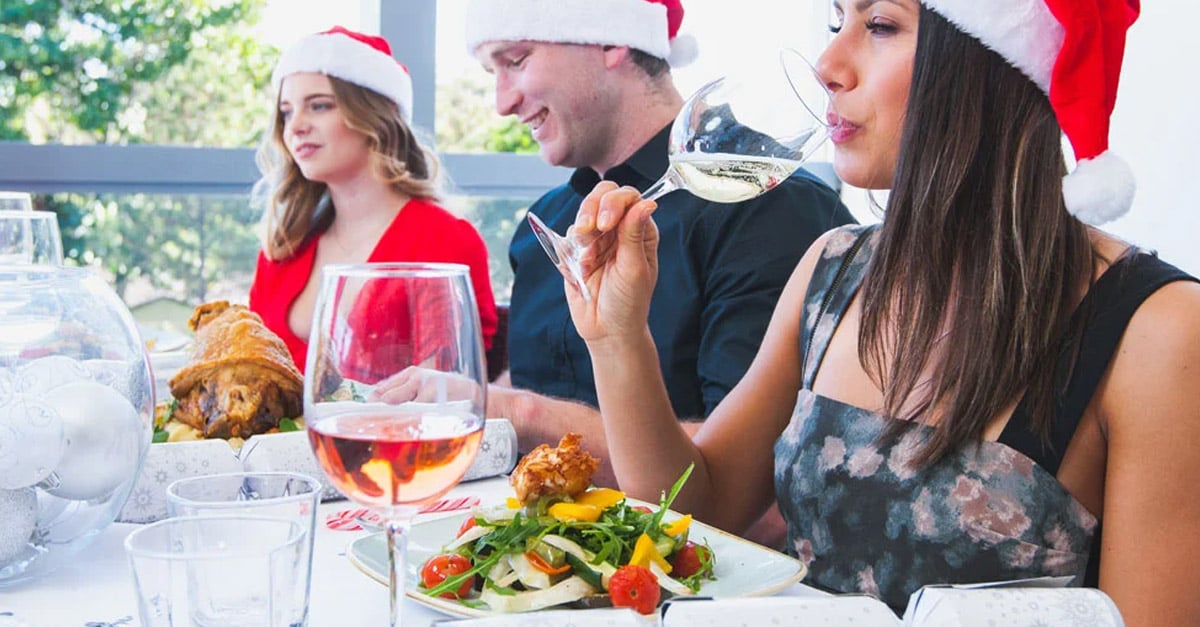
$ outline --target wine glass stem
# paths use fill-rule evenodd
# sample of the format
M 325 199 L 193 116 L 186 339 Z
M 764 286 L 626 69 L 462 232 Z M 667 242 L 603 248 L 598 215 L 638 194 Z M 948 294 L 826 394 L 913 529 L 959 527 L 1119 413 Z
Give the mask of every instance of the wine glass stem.
M 389 627 L 398 627 L 401 623 L 402 604 L 405 594 L 405 566 L 407 542 L 411 520 L 407 519 L 393 520 L 389 519 L 386 524 L 386 531 L 390 570 L 389 577 L 390 610 L 389 619 Z
M 644 200 L 656 200 L 669 193 L 678 189 L 681 187 L 674 177 L 674 171 L 669 167 L 660 179 L 642 193 L 640 197 Z

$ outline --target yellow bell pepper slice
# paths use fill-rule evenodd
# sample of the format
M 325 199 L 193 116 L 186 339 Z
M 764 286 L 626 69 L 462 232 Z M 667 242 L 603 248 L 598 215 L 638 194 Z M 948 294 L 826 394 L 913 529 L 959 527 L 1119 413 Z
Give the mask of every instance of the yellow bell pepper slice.
M 573 503 L 560 502 L 550 506 L 547 511 L 554 518 L 562 522 L 593 522 L 599 519 L 602 509 L 592 505 Z
M 668 535 L 674 537 L 678 536 L 686 532 L 689 528 L 692 521 L 692 515 L 688 514 L 679 518 L 665 526 L 662 530 Z
M 575 498 L 575 503 L 598 507 L 602 510 L 606 509 L 616 504 L 625 499 L 625 494 L 618 490 L 607 488 L 593 488 L 581 494 Z
M 506 505 L 507 509 L 521 509 L 523 506 L 521 502 L 517 498 L 513 497 L 508 497 L 506 500 Z
M 670 574 L 672 567 L 669 562 L 660 554 L 655 545 L 653 540 L 647 534 L 644 533 L 637 539 L 629 564 L 637 565 L 649 568 L 650 561 L 656 563 L 664 572 Z

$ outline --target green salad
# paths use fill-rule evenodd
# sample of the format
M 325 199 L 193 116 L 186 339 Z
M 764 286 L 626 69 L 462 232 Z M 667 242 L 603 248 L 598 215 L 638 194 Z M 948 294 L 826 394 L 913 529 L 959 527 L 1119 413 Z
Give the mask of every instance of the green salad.
M 512 499 L 504 506 L 476 510 L 463 524 L 456 539 L 446 545 L 441 554 L 433 556 L 421 567 L 421 587 L 427 595 L 456 599 L 467 606 L 501 612 L 520 612 L 567 604 L 588 607 L 609 605 L 633 607 L 644 613 L 653 612 L 662 596 L 695 594 L 704 581 L 714 579 L 715 556 L 707 544 L 696 544 L 688 540 L 691 515 L 667 517 L 670 506 L 692 471 L 690 466 L 661 499 L 657 509 L 630 504 L 621 491 L 595 487 L 572 497 L 564 495 L 544 496 L 524 506 Z

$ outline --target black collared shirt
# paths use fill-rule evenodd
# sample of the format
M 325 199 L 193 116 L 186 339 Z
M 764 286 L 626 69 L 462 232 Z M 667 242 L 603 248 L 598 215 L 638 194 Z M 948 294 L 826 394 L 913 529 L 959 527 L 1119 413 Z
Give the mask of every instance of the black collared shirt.
M 855 221 L 833 190 L 809 173 L 800 171 L 771 191 L 752 200 L 734 204 L 712 203 L 680 190 L 660 198 L 654 218 L 660 233 L 659 274 L 649 313 L 649 327 L 656 344 L 669 396 L 679 418 L 706 417 L 746 372 L 758 348 L 780 294 L 802 255 L 817 237 L 834 227 Z M 508 342 L 513 387 L 598 405 L 590 356 L 569 315 L 562 277 L 538 244 L 526 220 L 521 220 L 508 251 L 514 272 Z M 551 228 L 562 234 L 574 221 L 582 200 L 601 179 L 590 167 L 576 170 L 567 184 L 549 191 L 529 208 Z M 624 163 L 608 171 L 603 179 L 644 190 L 658 180 L 668 167 L 668 125 Z

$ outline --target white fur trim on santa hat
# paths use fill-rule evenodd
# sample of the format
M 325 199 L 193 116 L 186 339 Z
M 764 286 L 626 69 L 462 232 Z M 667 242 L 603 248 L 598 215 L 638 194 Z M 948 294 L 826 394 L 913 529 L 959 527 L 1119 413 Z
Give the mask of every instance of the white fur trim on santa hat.
M 1063 194 L 1068 211 L 1087 224 L 1100 225 L 1120 217 L 1129 211 L 1136 189 L 1135 178 L 1128 164 L 1109 150 L 1093 158 L 1080 161 L 1073 172 L 1063 178 Z
M 668 64 L 673 68 L 680 68 L 689 65 L 697 59 L 699 52 L 698 43 L 695 37 L 691 34 L 679 33 L 670 43 L 670 52 L 667 58 Z
M 315 72 L 338 78 L 369 89 L 387 97 L 397 104 L 406 123 L 411 124 L 412 115 L 413 93 L 411 77 L 395 59 L 365 43 L 339 33 L 319 33 L 306 36 L 293 45 L 283 54 L 272 75 L 272 84 L 277 94 L 284 78 L 294 73 Z
M 1065 30 L 1050 11 L 1043 0 L 920 0 L 924 5 L 938 13 L 961 30 L 973 36 L 1005 59 L 1037 84 L 1045 93 L 1049 93 L 1052 71 L 1065 36 Z
M 643 0 L 473 0 L 468 7 L 466 40 L 469 52 L 473 55 L 482 43 L 498 41 L 527 41 L 624 46 L 635 48 L 658 58 L 667 59 L 671 53 L 669 41 L 666 9 L 664 5 Z

